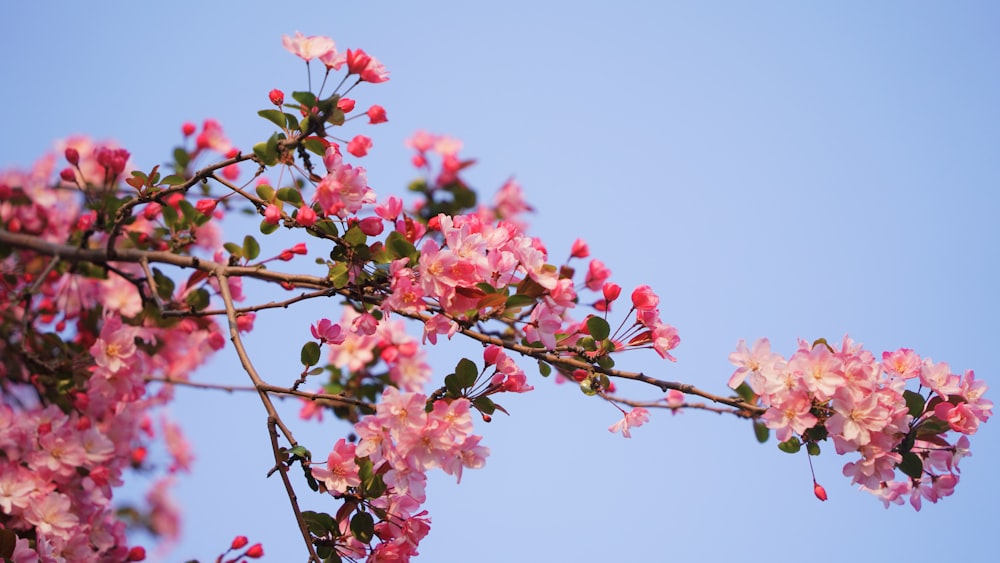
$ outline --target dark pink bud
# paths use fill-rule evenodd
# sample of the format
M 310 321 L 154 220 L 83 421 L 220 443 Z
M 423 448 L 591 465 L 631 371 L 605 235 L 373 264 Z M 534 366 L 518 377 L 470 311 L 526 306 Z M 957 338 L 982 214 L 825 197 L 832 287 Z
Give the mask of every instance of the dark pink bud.
M 76 148 L 68 147 L 65 150 L 65 158 L 71 165 L 75 166 L 79 166 L 79 153 Z
M 277 106 L 283 105 L 284 99 L 284 94 L 281 90 L 277 89 L 272 89 L 269 93 L 269 98 L 272 103 Z

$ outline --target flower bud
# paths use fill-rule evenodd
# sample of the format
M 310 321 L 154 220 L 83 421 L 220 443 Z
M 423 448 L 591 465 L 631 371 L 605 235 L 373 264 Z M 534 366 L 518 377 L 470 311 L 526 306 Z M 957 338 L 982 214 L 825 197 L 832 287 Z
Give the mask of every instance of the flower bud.
M 65 148 L 65 158 L 71 165 L 75 166 L 79 166 L 79 153 L 76 148 L 70 147 Z
M 264 553 L 261 543 L 257 543 L 248 548 L 244 555 L 249 558 L 256 559 L 262 557 Z
M 185 122 L 182 126 L 182 133 L 186 138 L 194 134 L 196 130 L 196 124 L 189 122 Z
M 814 493 L 817 498 L 822 501 L 826 501 L 828 499 L 827 494 L 825 490 L 821 485 L 814 481 Z
M 372 105 L 366 112 L 370 120 L 370 124 L 375 124 L 387 122 L 386 111 L 382 106 L 378 105 Z
M 141 546 L 133 546 L 129 551 L 126 558 L 126 561 L 131 562 L 135 562 L 144 561 L 146 557 L 145 549 Z
M 68 167 L 63 169 L 60 173 L 60 178 L 64 181 L 70 183 L 76 183 L 76 177 L 75 172 L 72 168 Z
M 236 536 L 233 540 L 231 544 L 231 549 L 240 549 L 248 544 L 248 537 L 240 535 L 242 536 Z
M 218 201 L 214 199 L 202 199 L 197 202 L 195 207 L 198 211 L 204 215 L 209 216 L 215 211 Z
M 284 94 L 281 90 L 277 89 L 272 89 L 269 93 L 269 98 L 272 104 L 279 107 L 283 105 L 284 99 Z

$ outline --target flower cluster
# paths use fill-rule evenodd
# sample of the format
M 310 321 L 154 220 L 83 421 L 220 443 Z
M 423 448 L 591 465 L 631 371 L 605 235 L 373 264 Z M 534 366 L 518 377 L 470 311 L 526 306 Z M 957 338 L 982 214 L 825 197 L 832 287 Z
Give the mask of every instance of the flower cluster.
M 751 349 L 742 341 L 729 360 L 738 367 L 728 382 L 731 388 L 738 389 L 744 381 L 767 409 L 762 421 L 775 432 L 785 451 L 795 451 L 804 442 L 812 455 L 819 452 L 817 442 L 831 438 L 838 454 L 856 453 L 860 458 L 845 465 L 842 472 L 856 484 L 880 498 L 886 504 L 902 504 L 906 498 L 919 511 L 922 498 L 934 502 L 951 494 L 959 479 L 958 462 L 970 453 L 968 436 L 975 433 L 979 424 L 988 420 L 992 413 L 992 402 L 983 397 L 987 386 L 970 371 L 961 376 L 952 373 L 947 363 L 936 363 L 907 349 L 883 353 L 881 361 L 846 336 L 838 350 L 821 340 L 813 344 L 803 341 L 788 360 L 771 351 L 768 339 L 758 340 Z M 905 388 L 911 380 L 919 384 L 916 391 Z

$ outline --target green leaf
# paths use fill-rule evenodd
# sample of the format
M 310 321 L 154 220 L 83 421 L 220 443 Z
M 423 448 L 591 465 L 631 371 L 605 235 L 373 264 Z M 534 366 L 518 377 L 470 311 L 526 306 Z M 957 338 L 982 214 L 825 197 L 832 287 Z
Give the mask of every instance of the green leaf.
M 173 229 L 177 227 L 178 219 L 178 213 L 173 207 L 168 204 L 163 204 L 161 207 L 161 212 L 163 216 L 165 224 L 170 228 Z
M 319 344 L 314 341 L 309 341 L 304 344 L 300 353 L 300 359 L 302 364 L 307 367 L 317 364 L 320 361 L 321 351 Z
M 352 518 L 350 524 L 351 531 L 355 538 L 361 542 L 366 544 L 370 542 L 374 535 L 374 519 L 369 512 L 358 511 Z
M 922 463 L 920 456 L 911 452 L 902 454 L 902 461 L 897 466 L 903 473 L 915 479 L 921 478 L 923 470 Z
M 473 405 L 479 410 L 483 413 L 487 415 L 492 415 L 495 411 L 497 407 L 489 397 L 484 396 L 480 396 L 473 401 Z
M 258 115 L 270 121 L 279 127 L 284 128 L 286 125 L 286 119 L 284 114 L 280 111 L 276 109 L 267 109 L 258 111 Z
M 300 193 L 297 189 L 285 187 L 277 190 L 276 195 L 279 200 L 286 202 L 296 207 L 301 207 L 303 204 L 303 200 Z
M 320 156 L 324 156 L 325 154 L 326 147 L 321 140 L 314 138 L 307 138 L 301 143 L 305 148 L 311 152 Z M 304 118 L 300 127 L 304 127 L 307 122 Z
M 251 235 L 246 235 L 243 242 L 242 251 L 245 258 L 252 261 L 258 257 L 260 253 L 260 247 L 258 242 Z
M 167 176 L 161 180 L 161 184 L 170 185 L 178 185 L 183 184 L 186 180 L 184 177 L 176 174 L 172 174 Z
M 747 403 L 753 403 L 755 400 L 755 394 L 750 386 L 746 382 L 742 382 L 735 390 L 738 395 Z
M 287 129 L 292 130 L 298 129 L 299 126 L 297 117 L 290 113 L 283 113 L 286 120 Z
M 185 299 L 185 303 L 195 311 L 199 311 L 208 307 L 210 299 L 210 296 L 207 290 L 203 288 L 198 288 L 198 289 L 188 294 Z
M 821 451 L 819 444 L 815 442 L 809 442 L 806 447 L 808 455 L 812 456 L 816 456 L 820 455 Z
M 262 234 L 268 235 L 278 230 L 279 226 L 278 224 L 269 223 L 265 220 L 262 220 L 259 229 Z
M 263 200 L 267 202 L 273 201 L 275 197 L 275 192 L 274 188 L 269 185 L 265 184 L 261 184 L 256 187 L 256 191 L 259 197 Z
M 307 460 L 311 460 L 311 452 L 303 446 L 299 445 L 289 449 L 288 453 L 295 457 Z
M 169 301 L 173 296 L 175 288 L 175 284 L 173 280 L 165 275 L 157 268 L 153 268 L 152 270 L 154 281 L 157 287 L 157 293 L 160 298 L 165 301 Z
M 367 235 L 363 232 L 360 229 L 356 224 L 348 229 L 343 238 L 350 246 L 355 247 L 366 244 L 367 239 Z
M 224 249 L 228 251 L 232 255 L 238 258 L 243 258 L 243 248 L 235 243 L 230 242 L 226 242 L 224 245 Z
M 904 390 L 903 394 L 909 414 L 915 418 L 919 417 L 924 412 L 925 402 L 924 398 L 918 393 L 908 390 Z
M 277 152 L 265 142 L 261 142 L 253 145 L 253 152 L 265 165 L 270 166 L 277 164 L 278 158 Z
M 590 396 L 596 395 L 599 391 L 599 384 L 595 385 L 595 381 L 593 380 L 592 376 L 588 376 L 582 380 L 579 384 L 581 390 L 585 395 Z
M 534 305 L 537 301 L 537 298 L 526 295 L 518 294 L 514 294 L 509 297 L 506 302 L 506 308 L 509 309 L 517 308 Z
M 399 231 L 392 231 L 387 237 L 385 243 L 386 248 L 390 251 L 394 259 L 406 257 L 412 260 L 419 254 L 413 244 L 408 241 Z
M 466 358 L 462 358 L 457 365 L 455 372 L 457 383 L 463 388 L 469 388 L 473 386 L 479 374 L 478 368 L 474 362 Z
M 308 108 L 316 105 L 316 99 L 315 95 L 310 92 L 297 92 L 299 91 L 290 93 L 293 99 L 294 99 L 304 106 Z
M 754 433 L 756 438 L 759 443 L 766 443 L 769 438 L 769 430 L 767 426 L 762 421 L 754 420 L 753 425 Z
M 204 217 L 187 199 L 181 199 L 178 204 L 181 212 L 186 222 L 191 223 L 199 216 Z
M 587 319 L 586 324 L 588 331 L 595 341 L 602 341 L 606 339 L 610 336 L 610 326 L 606 320 L 600 317 L 592 316 Z
M 797 437 L 794 436 L 784 442 L 778 443 L 778 448 L 782 451 L 788 453 L 797 453 L 801 448 L 801 443 Z
M 543 377 L 547 377 L 551 374 L 552 370 L 551 366 L 547 363 L 540 360 L 539 359 L 538 364 L 540 373 Z
M 326 513 L 320 513 L 308 510 L 301 513 L 303 519 L 312 535 L 320 537 L 325 536 L 332 531 L 336 535 L 338 528 L 333 517 Z
M 186 169 L 190 161 L 190 156 L 188 152 L 184 149 L 180 147 L 174 148 L 173 156 L 179 170 Z

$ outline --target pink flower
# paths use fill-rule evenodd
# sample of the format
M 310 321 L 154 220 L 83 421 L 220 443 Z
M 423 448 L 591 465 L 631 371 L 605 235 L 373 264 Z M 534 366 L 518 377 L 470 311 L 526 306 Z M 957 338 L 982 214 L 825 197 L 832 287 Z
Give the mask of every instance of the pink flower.
M 356 135 L 348 144 L 347 150 L 353 155 L 357 157 L 364 157 L 372 147 L 372 142 L 370 138 L 363 135 Z
M 644 424 L 649 419 L 649 414 L 647 409 L 640 407 L 636 407 L 630 411 L 619 421 L 609 427 L 609 431 L 613 433 L 621 432 L 624 437 L 631 438 L 630 427 L 638 427 Z
M 944 402 L 938 404 L 934 410 L 935 416 L 948 423 L 951 429 L 957 432 L 970 435 L 975 433 L 978 427 L 979 420 L 967 403 L 961 403 L 957 405 L 953 405 L 950 403 Z
M 335 44 L 333 40 L 328 37 L 318 36 L 305 36 L 296 30 L 294 37 L 286 35 L 282 36 L 282 44 L 286 50 L 308 62 L 312 59 L 325 55 L 335 50 Z
M 648 285 L 643 285 L 636 288 L 632 294 L 632 299 L 633 307 L 638 311 L 651 311 L 656 309 L 659 303 L 659 298 Z
M 372 105 L 366 112 L 370 120 L 370 124 L 375 124 L 387 122 L 387 118 L 385 109 L 379 105 Z
M 589 264 L 588 271 L 585 278 L 585 284 L 587 288 L 593 291 L 597 291 L 601 289 L 606 280 L 610 277 L 611 271 L 606 267 L 602 261 L 593 258 Z
M 318 59 L 326 66 L 327 71 L 340 69 L 346 61 L 346 57 L 334 49 L 333 49 L 319 56 Z
M 299 209 L 295 217 L 296 221 L 304 227 L 309 227 L 314 225 L 318 219 L 316 212 L 308 204 L 303 204 Z
M 358 473 L 358 467 L 355 461 L 355 445 L 346 443 L 344 439 L 340 438 L 328 456 L 326 467 L 312 465 L 311 470 L 313 475 L 317 480 L 322 481 L 327 490 L 333 493 L 345 493 L 349 487 L 358 487 L 361 483 Z
M 202 199 L 197 202 L 195 207 L 198 211 L 204 215 L 209 216 L 215 211 L 218 201 L 214 199 Z
M 578 238 L 573 242 L 571 250 L 571 256 L 575 258 L 585 258 L 589 256 L 589 247 L 583 239 Z
M 281 219 L 282 210 L 279 206 L 272 203 L 267 205 L 265 209 L 264 216 L 264 221 L 269 224 L 275 225 L 278 224 Z
M 346 335 L 339 324 L 334 323 L 328 319 L 324 318 L 319 321 L 315 324 L 311 325 L 311 332 L 314 337 L 322 343 L 329 343 L 338 345 L 344 342 Z

